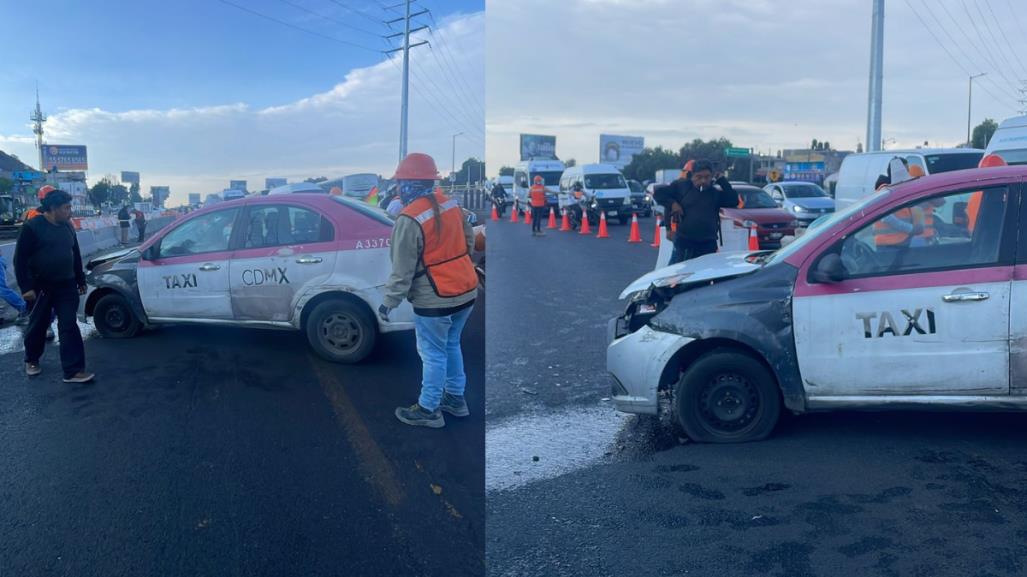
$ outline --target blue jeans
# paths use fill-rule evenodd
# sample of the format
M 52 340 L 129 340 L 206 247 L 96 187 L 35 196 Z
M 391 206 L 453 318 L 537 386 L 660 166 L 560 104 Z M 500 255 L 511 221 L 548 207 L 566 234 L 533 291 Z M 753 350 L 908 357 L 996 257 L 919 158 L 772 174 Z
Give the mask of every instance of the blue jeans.
M 466 378 L 460 342 L 462 331 L 473 309 L 472 306 L 451 315 L 438 317 L 428 317 L 415 315 L 415 328 L 417 349 L 422 361 L 422 387 L 418 402 L 425 410 L 434 411 L 440 406 L 444 391 L 456 396 L 462 396 L 465 390 Z
M 0 258 L 0 299 L 4 300 L 13 307 L 20 313 L 26 312 L 27 308 L 27 304 L 19 293 L 8 287 L 6 280 L 6 265 L 1 255 Z

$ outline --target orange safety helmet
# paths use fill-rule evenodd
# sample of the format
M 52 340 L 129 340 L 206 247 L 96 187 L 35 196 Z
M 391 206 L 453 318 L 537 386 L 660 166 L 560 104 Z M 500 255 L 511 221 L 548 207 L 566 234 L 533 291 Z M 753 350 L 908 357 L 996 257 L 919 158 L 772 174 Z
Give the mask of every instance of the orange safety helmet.
M 692 172 L 695 163 L 695 159 L 691 159 L 686 162 L 681 171 L 679 177 L 684 178 L 688 173 Z
M 979 168 L 998 167 L 1007 166 L 1007 164 L 1002 157 L 994 153 L 986 155 L 982 158 L 979 164 Z
M 50 185 L 44 185 L 38 189 L 37 198 L 40 202 L 44 199 L 49 192 L 56 190 L 56 188 Z
M 544 180 L 542 176 L 540 175 L 536 175 L 533 180 L 533 184 L 538 185 L 540 185 L 544 184 Z
M 911 179 L 925 176 L 926 174 L 922 167 L 918 165 L 913 164 L 908 167 L 908 172 Z
M 436 180 L 439 178 L 438 171 L 434 160 L 431 156 L 421 153 L 410 153 L 401 161 L 393 178 L 396 180 Z

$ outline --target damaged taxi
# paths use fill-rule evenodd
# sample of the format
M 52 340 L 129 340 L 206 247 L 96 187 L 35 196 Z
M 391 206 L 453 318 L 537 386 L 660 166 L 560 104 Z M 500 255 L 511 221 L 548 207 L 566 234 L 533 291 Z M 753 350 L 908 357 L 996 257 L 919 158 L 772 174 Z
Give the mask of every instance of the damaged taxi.
M 1027 308 L 1027 203 L 1022 202 L 1027 166 L 957 171 L 919 178 L 882 190 L 842 210 L 777 252 L 719 253 L 656 270 L 633 282 L 620 296 L 628 302 L 624 313 L 610 321 L 607 367 L 613 378 L 612 402 L 623 413 L 665 414 L 693 440 L 705 442 L 739 442 L 762 439 L 771 434 L 783 409 L 798 413 L 820 410 L 863 408 L 1027 410 L 1027 317 L 1016 313 Z
M 393 221 L 382 211 L 345 198 L 321 194 L 294 194 L 248 198 L 209 207 L 177 220 L 136 249 L 122 250 L 91 261 L 87 267 L 88 294 L 81 300 L 80 318 L 91 317 L 100 335 L 110 338 L 130 338 L 149 326 L 177 323 L 229 325 L 302 331 L 315 353 L 328 360 L 343 363 L 359 362 L 373 350 L 378 333 L 413 329 L 413 310 L 406 302 L 384 322 L 373 313 L 383 301 L 383 290 L 391 270 L 389 250 Z

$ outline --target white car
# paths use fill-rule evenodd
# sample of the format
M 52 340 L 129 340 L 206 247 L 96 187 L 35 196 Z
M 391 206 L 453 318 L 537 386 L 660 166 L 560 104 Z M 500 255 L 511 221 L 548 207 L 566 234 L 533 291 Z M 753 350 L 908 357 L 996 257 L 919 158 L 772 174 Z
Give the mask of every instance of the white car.
M 81 318 L 91 317 L 100 335 L 111 338 L 129 338 L 148 326 L 173 323 L 215 324 L 302 330 L 314 352 L 333 362 L 356 363 L 372 352 L 378 333 L 413 329 L 413 310 L 406 301 L 383 322 L 374 312 L 383 302 L 383 289 L 391 270 L 389 248 L 393 222 L 380 211 L 356 201 L 321 193 L 251 197 L 206 208 L 178 220 L 139 247 L 92 261 L 87 275 L 88 293 L 82 301 Z
M 708 442 L 738 442 L 764 438 L 772 432 L 782 407 L 795 412 L 852 408 L 940 408 L 1027 410 L 1027 317 L 1019 313 L 1027 304 L 1027 219 L 1021 206 L 1027 165 L 948 172 L 904 182 L 851 204 L 775 253 L 717 253 L 657 270 L 637 280 L 620 295 L 629 302 L 624 313 L 610 321 L 607 367 L 614 379 L 612 401 L 621 412 L 655 414 L 665 409 L 691 439 Z M 896 234 L 895 218 L 919 220 L 923 227 Z

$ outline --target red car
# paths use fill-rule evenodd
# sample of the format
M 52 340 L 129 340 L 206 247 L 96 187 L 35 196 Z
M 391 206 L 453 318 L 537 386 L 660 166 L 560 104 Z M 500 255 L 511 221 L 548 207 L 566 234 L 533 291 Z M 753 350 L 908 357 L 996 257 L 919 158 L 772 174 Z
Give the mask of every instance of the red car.
M 776 249 L 781 247 L 781 239 L 785 236 L 793 236 L 798 223 L 793 215 L 778 207 L 769 194 L 761 188 L 752 185 L 741 183 L 732 183 L 732 187 L 739 195 L 741 208 L 726 208 L 721 210 L 723 216 L 731 218 L 740 226 L 748 227 L 755 223 L 761 249 Z

